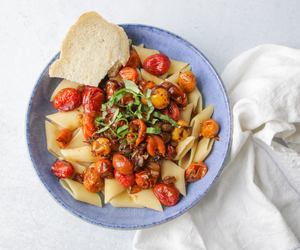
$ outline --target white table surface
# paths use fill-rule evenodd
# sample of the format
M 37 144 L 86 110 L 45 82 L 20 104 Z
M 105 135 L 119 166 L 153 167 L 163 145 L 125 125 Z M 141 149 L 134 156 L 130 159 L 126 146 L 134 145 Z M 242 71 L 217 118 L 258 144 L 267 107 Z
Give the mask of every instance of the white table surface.
M 242 52 L 261 44 L 269 43 L 278 44 L 300 49 L 300 34 L 299 30 L 300 18 L 300 1 L 280 1 L 212 0 L 208 1 L 186 0 L 158 1 L 154 0 L 112 1 L 71 0 L 63 1 L 56 0 L 48 1 L 26 0 L 22 1 L 12 0 L 0 0 L 0 73 L 1 79 L 0 104 L 0 154 L 1 158 L 0 185 L 0 249 L 132 249 L 132 243 L 135 231 L 119 231 L 97 227 L 81 220 L 68 213 L 52 199 L 35 174 L 29 158 L 25 138 L 25 116 L 30 95 L 39 75 L 49 61 L 58 51 L 62 40 L 71 25 L 85 12 L 95 10 L 109 21 L 119 24 L 128 23 L 139 23 L 159 27 L 181 36 L 201 50 L 220 74 L 228 63 Z

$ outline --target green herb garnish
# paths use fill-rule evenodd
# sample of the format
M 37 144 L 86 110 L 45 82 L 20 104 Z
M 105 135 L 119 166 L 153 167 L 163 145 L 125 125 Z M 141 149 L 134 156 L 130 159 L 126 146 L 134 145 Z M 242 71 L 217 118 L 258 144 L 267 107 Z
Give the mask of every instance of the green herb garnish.
M 161 128 L 159 128 L 147 127 L 146 132 L 148 134 L 160 134 L 161 132 Z
M 148 89 L 145 97 L 138 87 L 135 83 L 127 79 L 123 79 L 124 85 L 125 83 L 125 88 L 119 90 L 114 92 L 109 101 L 102 105 L 101 110 L 103 112 L 101 117 L 95 118 L 95 123 L 104 127 L 94 133 L 101 133 L 106 131 L 110 129 L 115 136 L 119 139 L 123 139 L 123 143 L 129 142 L 130 143 L 134 142 L 137 138 L 136 134 L 129 131 L 128 118 L 137 118 L 143 121 L 149 123 L 154 124 L 159 120 L 154 118 L 150 121 L 151 115 L 157 118 L 166 120 L 166 121 L 170 122 L 173 126 L 178 127 L 177 123 L 167 115 L 164 115 L 156 111 L 151 101 L 151 94 L 152 90 Z M 131 93 L 135 101 L 125 106 L 118 103 L 127 93 Z M 160 134 L 162 129 L 149 127 L 145 130 L 147 134 Z M 113 116 L 108 124 L 103 122 L 108 113 L 107 108 L 111 109 L 111 112 Z M 113 105 L 116 105 L 120 107 L 126 108 L 126 112 L 122 114 L 118 108 L 112 108 Z M 126 124 L 119 128 L 117 128 L 117 123 L 122 120 L 126 122 Z M 147 102 L 148 106 L 140 102 L 140 98 L 146 98 Z M 125 138 L 127 134 L 131 134 L 135 137 L 132 141 L 128 138 Z M 114 122 L 116 130 L 112 130 L 111 126 Z M 134 112 L 132 109 L 133 105 L 137 106 Z

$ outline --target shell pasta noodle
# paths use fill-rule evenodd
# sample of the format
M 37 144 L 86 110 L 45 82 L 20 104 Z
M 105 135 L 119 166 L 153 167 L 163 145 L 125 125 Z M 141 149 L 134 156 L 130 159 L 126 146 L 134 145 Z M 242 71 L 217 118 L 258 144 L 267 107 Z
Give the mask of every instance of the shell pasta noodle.
M 46 116 L 47 120 L 48 119 L 54 123 L 64 128 L 67 128 L 71 130 L 74 130 L 82 125 L 82 122 L 83 112 L 79 110 L 81 109 L 75 109 L 75 110 L 67 112 L 59 112 L 49 115 Z
M 98 194 L 89 192 L 83 185 L 77 182 L 70 179 L 60 179 L 59 181 L 63 188 L 68 191 L 71 196 L 75 199 L 95 206 L 102 207 L 102 203 L 100 198 Z
M 193 109 L 194 105 L 193 103 L 189 103 L 184 109 L 183 107 L 180 113 L 179 118 L 180 119 L 184 121 L 188 124 L 190 124 L 191 116 Z
M 184 157 L 180 159 L 178 164 L 181 168 L 186 169 L 194 160 L 194 156 L 196 152 L 198 146 L 199 138 L 195 140 L 193 145 L 191 149 Z
M 188 63 L 174 60 L 170 59 L 171 63 L 170 67 L 167 73 L 169 74 L 167 75 L 169 75 L 179 72 L 184 68 L 188 66 Z
M 45 127 L 47 144 L 47 148 L 50 153 L 56 157 L 62 157 L 61 149 L 57 146 L 56 141 L 57 134 L 59 133 L 59 128 L 55 125 L 48 121 L 45 121 Z
M 194 155 L 194 157 L 192 161 L 195 162 L 204 161 L 204 159 L 208 156 L 211 151 L 213 147 L 214 141 L 216 141 L 212 138 L 205 138 L 205 137 L 201 139 L 197 145 L 197 149 Z
M 186 196 L 186 191 L 184 175 L 184 170 L 173 162 L 168 160 L 163 160 L 162 164 L 161 173 L 162 178 L 164 178 L 168 176 L 173 176 L 176 178 L 176 182 L 174 184 L 178 189 L 183 196 Z
M 144 208 L 144 206 L 139 205 L 135 203 L 133 198 L 132 197 L 128 192 L 129 191 L 125 190 L 124 191 L 116 196 L 112 199 L 110 200 L 110 204 L 114 207 L 125 207 L 140 208 Z
M 202 104 L 203 102 L 201 92 L 197 89 L 199 88 L 195 88 L 192 92 L 187 94 L 188 100 L 188 101 L 191 105 L 192 102 L 194 105 L 195 110 L 196 108 L 197 113 L 200 113 L 202 110 Z
M 93 156 L 92 152 L 91 151 L 91 146 L 84 146 L 80 147 L 67 149 L 62 149 L 61 152 L 64 157 L 69 160 L 77 162 L 96 162 L 102 158 L 101 156 Z
M 109 203 L 108 202 L 119 194 L 123 192 L 126 189 L 116 180 L 118 179 L 105 179 L 105 189 L 104 193 L 105 197 L 105 204 Z
M 131 196 L 136 204 L 141 206 L 153 209 L 161 212 L 163 209 L 161 204 L 154 194 L 152 189 L 146 189 L 134 194 L 131 195 Z
M 194 136 L 190 136 L 188 137 L 184 140 L 180 142 L 179 143 L 177 147 L 178 152 L 177 153 L 176 158 L 175 156 L 175 160 L 179 160 L 183 158 L 192 147 L 195 140 L 195 138 Z
M 215 132 L 211 135 L 209 126 L 216 128 L 216 124 L 210 123 L 206 126 L 202 124 L 213 115 L 214 107 L 212 103 L 202 111 L 202 96 L 197 87 L 197 80 L 188 62 L 180 61 L 161 53 L 154 48 L 146 48 L 142 45 L 138 46 L 132 45 L 130 40 L 130 47 L 122 47 L 123 63 L 118 59 L 110 65 L 106 75 L 99 79 L 94 75 L 83 76 L 84 72 L 63 72 L 64 76 L 72 76 L 69 80 L 63 79 L 58 85 L 52 94 L 50 100 L 57 111 L 46 116 L 49 121 L 45 121 L 47 145 L 48 150 L 57 158 L 51 168 L 51 172 L 58 178 L 63 188 L 76 200 L 100 207 L 102 207 L 101 197 L 103 197 L 104 205 L 109 203 L 114 207 L 147 208 L 162 212 L 164 206 L 176 206 L 182 196 L 188 196 L 186 182 L 196 181 L 199 167 L 205 167 L 196 161 L 203 161 L 211 151 L 214 141 L 218 138 Z M 59 65 L 58 61 L 50 71 L 57 76 Z M 202 127 L 206 128 L 206 135 L 212 138 L 203 138 Z M 68 62 L 62 52 L 61 57 Z M 96 65 L 87 65 L 89 69 Z M 97 14 L 93 13 L 93 21 Z M 121 41 L 123 45 L 129 42 Z M 109 51 L 104 52 L 110 55 Z M 98 37 L 95 42 L 99 42 Z
M 143 79 L 147 81 L 151 81 L 155 83 L 157 85 L 159 85 L 165 81 L 163 80 L 158 77 L 148 73 L 148 72 L 143 69 L 139 70 L 141 71 L 141 75 Z
M 85 139 L 84 135 L 83 134 L 82 128 L 81 127 L 77 129 L 79 130 L 75 132 L 77 133 L 74 133 L 74 135 L 72 139 L 68 145 L 67 145 L 66 149 L 76 148 L 86 146 Z

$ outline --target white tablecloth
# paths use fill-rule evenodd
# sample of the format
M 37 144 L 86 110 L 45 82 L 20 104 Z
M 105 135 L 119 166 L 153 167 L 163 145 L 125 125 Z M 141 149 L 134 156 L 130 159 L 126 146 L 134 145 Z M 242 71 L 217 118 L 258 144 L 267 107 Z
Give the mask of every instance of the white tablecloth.
M 137 250 L 145 249 L 184 250 L 199 249 L 204 250 L 237 249 L 276 249 L 287 250 L 300 248 L 300 131 L 300 51 L 284 47 L 272 45 L 263 45 L 241 54 L 228 65 L 222 75 L 230 99 L 233 115 L 233 135 L 231 149 L 224 169 L 221 175 L 209 192 L 189 211 L 175 220 L 160 226 L 136 232 L 133 248 Z M 275 137 L 283 140 L 281 144 L 277 143 Z

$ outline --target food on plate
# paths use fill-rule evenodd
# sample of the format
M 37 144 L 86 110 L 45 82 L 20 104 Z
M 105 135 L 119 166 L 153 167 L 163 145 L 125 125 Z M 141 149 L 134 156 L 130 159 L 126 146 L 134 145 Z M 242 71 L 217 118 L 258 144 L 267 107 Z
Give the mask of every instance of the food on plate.
M 216 138 L 214 139 L 219 140 L 219 137 L 218 139 L 217 135 L 219 132 L 219 125 L 215 120 L 210 118 L 205 120 L 204 121 L 202 125 L 201 132 L 201 136 L 208 138 Z
M 214 108 L 212 103 L 202 111 L 202 96 L 196 85 L 196 79 L 189 64 L 174 60 L 156 50 L 134 45 L 130 48 L 127 44 L 129 53 L 127 58 L 112 76 L 106 67 L 106 75 L 94 82 L 80 82 L 75 79 L 68 80 L 64 79 L 57 87 L 51 99 L 57 112 L 46 117 L 50 122 L 46 121 L 47 148 L 58 160 L 52 165 L 52 171 L 60 180 L 61 185 L 77 200 L 102 207 L 101 199 L 94 196 L 100 193 L 104 194 L 104 202 L 116 207 L 132 207 L 141 208 L 146 207 L 159 211 L 163 211 L 162 204 L 166 206 L 175 206 L 180 200 L 180 195 L 186 196 L 186 183 L 198 181 L 206 176 L 208 169 L 203 162 L 212 149 L 213 142 L 219 139 L 217 135 L 219 131 L 217 121 L 211 119 Z M 91 15 L 98 20 L 97 14 L 91 13 L 85 17 L 81 17 L 75 26 L 88 29 Z M 85 52 L 69 50 L 75 54 L 74 58 L 70 58 L 70 62 Z M 93 67 L 96 62 L 92 60 L 84 67 Z M 119 52 L 124 50 L 119 48 L 114 48 Z M 115 44 L 116 47 L 123 45 Z
M 169 58 L 164 54 L 155 54 L 146 58 L 146 59 L 143 64 L 143 68 L 149 73 L 153 75 L 161 75 L 165 73 L 169 70 L 171 63 Z
M 74 25 L 69 30 L 62 43 L 60 58 L 53 63 L 50 68 L 49 73 L 51 77 L 59 77 L 82 84 L 93 86 L 97 86 L 100 81 L 108 74 L 114 77 L 118 72 L 120 67 L 126 65 L 129 57 L 129 48 L 128 37 L 122 28 L 114 24 L 108 22 L 97 13 L 95 12 L 89 12 L 82 15 Z

